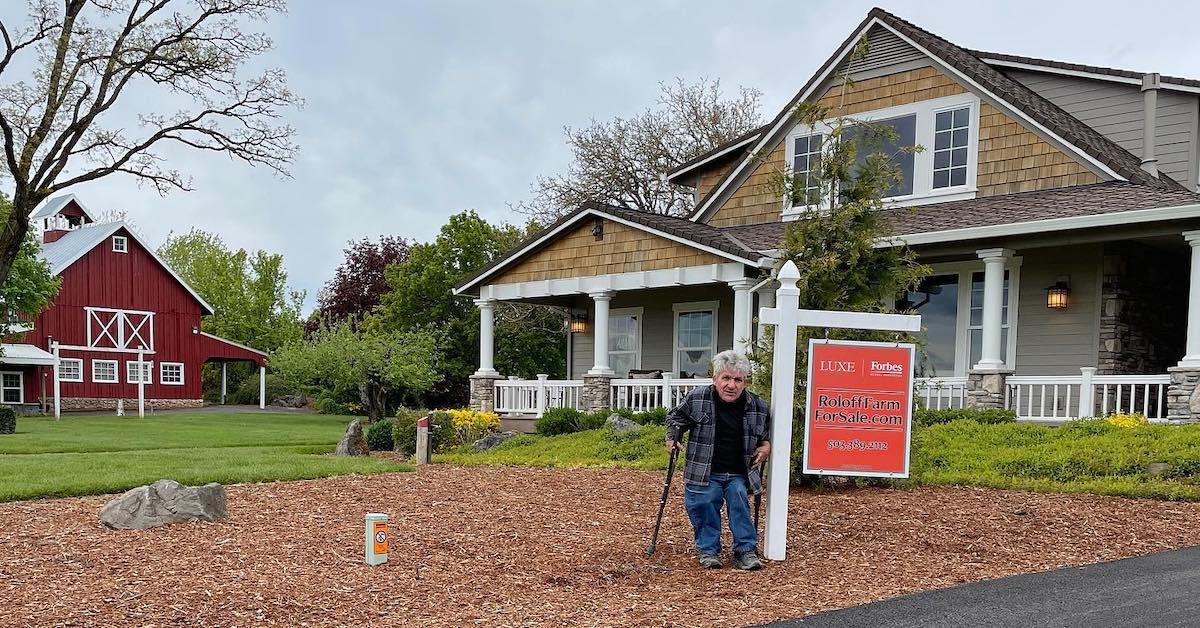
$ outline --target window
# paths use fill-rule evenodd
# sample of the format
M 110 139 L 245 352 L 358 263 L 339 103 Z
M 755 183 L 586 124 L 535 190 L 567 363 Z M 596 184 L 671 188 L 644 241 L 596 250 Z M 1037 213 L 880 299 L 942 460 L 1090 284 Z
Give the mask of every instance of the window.
M 126 380 L 127 383 L 139 383 L 137 366 L 138 362 L 134 359 L 126 362 L 127 371 Z M 153 361 L 144 361 L 142 370 L 144 377 L 143 381 L 148 384 L 153 383 Z
M 63 382 L 83 382 L 83 360 L 76 358 L 60 358 L 59 373 L 59 380 Z
M 922 325 L 926 331 L 924 354 L 917 367 L 916 375 L 920 377 L 954 376 L 957 341 L 958 287 L 959 274 L 933 275 L 925 279 L 915 292 L 909 292 L 896 308 L 902 311 L 912 311 L 922 316 Z
M 821 193 L 818 177 L 815 173 L 818 169 L 821 156 L 822 134 L 815 134 L 795 138 L 793 147 L 792 174 L 794 183 L 792 205 L 818 205 Z
M 113 236 L 112 240 L 113 252 L 122 253 L 128 253 L 128 238 L 125 236 Z
M 641 328 L 642 308 L 624 308 L 611 310 L 609 318 L 609 365 L 618 377 L 627 377 L 630 369 L 640 368 L 641 348 Z
M 889 198 L 913 194 L 914 184 L 915 153 L 904 148 L 916 145 L 916 124 L 917 116 L 915 114 L 895 118 L 872 121 L 873 127 L 854 126 L 846 130 L 842 136 L 844 141 L 855 141 L 856 172 L 872 155 L 880 153 L 890 158 L 900 171 L 900 180 L 894 182 L 884 195 Z M 891 137 L 884 128 L 890 128 L 895 132 L 895 138 Z
M 92 381 L 95 383 L 119 383 L 118 372 L 118 362 L 115 360 L 92 360 Z
M 681 377 L 704 377 L 708 375 L 715 352 L 716 338 L 717 302 L 675 304 L 673 308 L 675 312 L 675 321 L 673 370 Z
M 982 351 L 982 324 L 984 284 L 984 272 L 972 272 L 970 302 L 970 319 L 968 325 L 970 340 L 969 364 L 974 365 L 980 360 Z M 1002 310 L 1001 348 L 1008 347 L 1009 325 L 1009 273 L 1006 269 L 1004 276 Z
M 23 396 L 23 374 L 20 372 L 4 372 L 0 374 L 0 401 L 7 404 L 20 404 L 24 403 Z
M 160 364 L 160 383 L 168 385 L 184 385 L 183 371 L 184 367 L 183 363 L 174 363 L 164 362 Z
M 967 174 L 967 157 L 968 149 L 970 109 L 965 107 L 953 110 L 936 112 L 935 119 L 933 189 L 965 185 Z

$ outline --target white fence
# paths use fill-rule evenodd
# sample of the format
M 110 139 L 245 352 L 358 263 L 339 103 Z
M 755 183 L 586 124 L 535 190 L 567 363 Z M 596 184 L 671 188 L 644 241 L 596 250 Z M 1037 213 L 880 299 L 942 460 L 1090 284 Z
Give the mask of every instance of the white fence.
M 690 379 L 672 378 L 664 374 L 663 379 L 614 379 L 611 383 L 611 403 L 613 409 L 626 408 L 641 412 L 660 407 L 671 409 L 679 404 L 689 392 L 696 387 L 709 384 L 711 380 L 705 379 Z
M 1154 422 L 1167 419 L 1166 394 L 1170 379 L 1170 375 L 1094 375 L 1095 368 L 1084 367 L 1080 376 L 1011 376 L 1007 378 L 1006 407 L 1015 411 L 1019 420 L 1063 420 L 1125 412 L 1139 412 Z
M 922 407 L 936 410 L 962 408 L 966 406 L 968 378 L 964 377 L 944 377 L 940 378 L 914 378 L 915 394 Z
M 578 380 L 550 380 L 547 375 L 538 375 L 538 380 L 522 380 L 514 378 L 507 380 L 496 380 L 495 385 L 495 411 L 499 414 L 532 414 L 540 418 L 547 409 L 560 407 L 580 408 L 580 404 L 583 387 L 583 382 Z

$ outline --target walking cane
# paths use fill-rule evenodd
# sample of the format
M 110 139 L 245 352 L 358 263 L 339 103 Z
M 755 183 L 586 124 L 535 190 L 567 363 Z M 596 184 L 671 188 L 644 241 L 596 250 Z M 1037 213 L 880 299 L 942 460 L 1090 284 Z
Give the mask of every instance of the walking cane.
M 677 445 L 670 453 L 667 473 L 662 495 L 660 501 L 657 517 L 650 544 L 647 550 L 647 556 L 653 556 L 657 548 L 657 541 L 667 500 L 679 450 Z
M 765 473 L 767 460 L 765 459 L 759 464 L 760 478 L 760 490 L 754 497 L 754 525 L 756 532 L 756 538 L 759 533 L 759 518 L 762 499 L 762 496 L 766 489 L 766 482 Z

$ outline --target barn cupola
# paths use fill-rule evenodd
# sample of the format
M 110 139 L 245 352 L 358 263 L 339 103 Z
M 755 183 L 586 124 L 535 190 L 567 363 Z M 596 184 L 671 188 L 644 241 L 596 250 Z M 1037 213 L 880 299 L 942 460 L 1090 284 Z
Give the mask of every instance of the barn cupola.
M 48 199 L 30 216 L 31 225 L 41 230 L 43 243 L 55 242 L 71 231 L 94 222 L 94 219 L 74 194 L 65 194 Z

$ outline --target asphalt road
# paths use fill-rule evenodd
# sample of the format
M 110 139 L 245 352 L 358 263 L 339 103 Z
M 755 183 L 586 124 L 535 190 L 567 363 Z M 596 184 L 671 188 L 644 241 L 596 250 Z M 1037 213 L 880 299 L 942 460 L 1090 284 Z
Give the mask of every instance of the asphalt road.
M 771 627 L 821 628 L 894 627 L 900 628 L 991 627 L 1143 627 L 1200 626 L 1200 545 L 1188 548 L 1082 567 L 1016 576 L 905 596 L 846 609 L 815 614 L 805 618 L 772 623 Z

